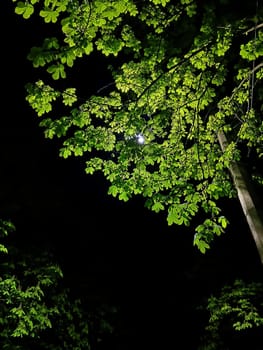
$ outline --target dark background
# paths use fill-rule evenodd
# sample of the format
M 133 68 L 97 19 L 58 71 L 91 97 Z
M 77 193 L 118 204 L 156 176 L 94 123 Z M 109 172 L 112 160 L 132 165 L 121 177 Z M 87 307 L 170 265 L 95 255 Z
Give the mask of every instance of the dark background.
M 171 348 L 184 341 L 184 349 L 197 349 L 193 345 L 198 337 L 202 320 L 195 308 L 212 292 L 218 291 L 225 283 L 232 283 L 235 278 L 261 279 L 262 270 L 257 251 L 241 210 L 238 200 L 229 200 L 224 204 L 225 213 L 231 222 L 227 234 L 216 239 L 210 251 L 203 255 L 192 246 L 192 228 L 168 226 L 164 215 L 153 213 L 146 209 L 142 198 L 136 198 L 125 204 L 107 195 L 107 182 L 101 175 L 89 176 L 84 173 L 84 162 L 82 158 L 62 159 L 58 157 L 58 142 L 45 139 L 36 117 L 25 101 L 25 83 L 34 79 L 34 70 L 25 58 L 31 46 L 40 44 L 40 38 L 49 34 L 36 22 L 23 19 L 13 13 L 14 9 L 12 1 L 4 0 L 1 4 L 1 99 L 2 103 L 0 125 L 0 216 L 13 222 L 18 230 L 12 238 L 17 245 L 32 247 L 32 255 L 35 247 L 52 251 L 64 271 L 65 279 L 76 295 L 85 295 L 88 299 L 116 305 L 119 310 L 118 340 L 114 340 L 114 347 L 127 349 L 156 347 Z M 104 80 L 104 67 L 97 60 L 87 59 L 87 91 L 98 87 Z

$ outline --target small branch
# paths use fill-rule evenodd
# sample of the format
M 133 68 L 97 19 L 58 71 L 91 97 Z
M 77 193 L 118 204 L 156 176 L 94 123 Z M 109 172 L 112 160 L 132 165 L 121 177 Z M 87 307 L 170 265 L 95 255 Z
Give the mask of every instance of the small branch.
M 188 61 L 193 57 L 211 44 L 211 42 L 208 42 L 200 48 L 193 52 L 188 56 L 185 57 L 178 62 L 174 65 L 169 68 L 168 69 L 168 70 L 163 72 L 158 76 L 148 85 L 145 88 L 141 93 L 136 99 L 137 103 L 147 91 L 160 79 L 166 74 L 172 70 L 176 68 L 184 63 Z
M 245 32 L 243 33 L 247 35 L 249 33 L 255 30 L 259 29 L 263 27 L 263 23 L 261 23 L 249 29 Z
M 243 79 L 237 87 L 237 88 L 234 89 L 234 91 L 229 100 L 230 103 L 231 101 L 234 97 L 234 96 L 236 93 L 241 87 L 244 83 L 246 81 L 250 78 L 250 75 L 255 73 L 256 71 L 262 67 L 263 67 L 263 62 L 262 62 L 256 66 L 251 70 L 248 72 L 248 76 Z

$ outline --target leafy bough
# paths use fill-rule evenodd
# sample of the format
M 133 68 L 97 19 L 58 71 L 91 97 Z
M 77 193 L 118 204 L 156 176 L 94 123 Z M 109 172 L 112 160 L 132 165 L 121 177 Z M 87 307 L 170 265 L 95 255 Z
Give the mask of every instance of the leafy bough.
M 196 226 L 193 242 L 203 253 L 208 249 L 215 235 L 221 235 L 227 227 L 228 221 L 220 204 L 222 199 L 236 196 L 236 190 L 229 171 L 232 162 L 241 160 L 242 155 L 237 141 L 241 140 L 246 147 L 253 147 L 261 156 L 262 124 L 258 107 L 261 101 L 260 88 L 263 75 L 260 60 L 262 56 L 262 35 L 257 25 L 258 32 L 247 40 L 243 34 L 251 27 L 250 20 L 233 16 L 233 20 L 226 23 L 224 18 L 218 17 L 215 4 L 203 7 L 200 25 L 196 28 L 197 5 L 195 1 L 180 1 L 176 6 L 167 1 L 152 1 L 139 4 L 129 0 L 112 2 L 110 6 L 104 2 L 98 0 L 90 2 L 65 1 L 61 11 L 47 1 L 46 7 L 58 14 L 63 13 L 61 24 L 65 42 L 61 43 L 55 38 L 46 39 L 42 46 L 31 50 L 29 57 L 35 67 L 45 67 L 54 80 L 66 79 L 66 68 L 76 64 L 76 58 L 91 54 L 95 48 L 105 56 L 121 56 L 115 67 L 111 69 L 113 82 L 106 85 L 110 92 L 106 93 L 107 89 L 100 88 L 98 93 L 87 98 L 78 96 L 76 88 L 66 87 L 61 91 L 42 80 L 27 86 L 27 100 L 40 117 L 49 113 L 40 123 L 47 138 L 61 137 L 63 144 L 59 154 L 66 158 L 71 155 L 82 156 L 90 155 L 86 162 L 86 171 L 89 175 L 100 170 L 110 182 L 108 193 L 126 202 L 134 195 L 142 195 L 148 208 L 156 212 L 166 211 L 169 225 L 190 225 L 194 217 Z M 230 141 L 222 153 L 218 140 L 219 132 L 226 133 Z M 50 114 L 60 101 L 64 105 L 63 110 L 69 108 L 61 118 Z M 238 46 L 234 44 L 236 37 L 242 43 Z M 229 66 L 235 67 L 229 75 Z M 173 44 L 180 42 L 179 48 Z M 185 40 L 179 40 L 185 34 Z

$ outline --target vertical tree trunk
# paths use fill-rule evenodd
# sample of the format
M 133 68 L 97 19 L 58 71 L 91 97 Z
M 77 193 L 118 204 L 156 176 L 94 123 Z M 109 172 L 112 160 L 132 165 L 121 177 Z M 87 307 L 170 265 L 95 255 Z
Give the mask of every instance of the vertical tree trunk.
M 236 162 L 233 162 L 229 169 L 233 178 L 234 184 L 237 191 L 238 197 L 248 224 L 257 248 L 260 258 L 262 265 L 263 263 L 263 223 L 255 204 L 249 185 L 247 177 L 246 177 L 241 165 Z M 225 134 L 222 132 L 218 132 L 218 138 L 222 151 L 224 152 L 228 144 Z

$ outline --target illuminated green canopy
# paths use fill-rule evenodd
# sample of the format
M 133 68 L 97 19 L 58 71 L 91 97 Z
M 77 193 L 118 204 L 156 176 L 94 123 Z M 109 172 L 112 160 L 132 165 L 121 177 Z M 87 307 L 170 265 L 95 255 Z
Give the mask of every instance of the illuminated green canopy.
M 86 1 L 70 0 L 31 0 L 26 2 L 18 1 L 15 11 L 27 19 L 37 10 L 46 23 L 55 26 L 53 37 L 46 38 L 41 47 L 33 47 L 28 56 L 35 68 L 39 68 L 40 80 L 27 85 L 27 101 L 42 119 L 40 123 L 47 138 L 62 137 L 60 155 L 66 158 L 71 155 L 84 156 L 86 160 L 86 173 L 91 174 L 100 170 L 110 182 L 108 193 L 125 201 L 135 195 L 145 196 L 145 205 L 155 212 L 166 211 L 168 224 L 189 225 L 192 218 L 196 217 L 194 243 L 204 253 L 215 235 L 220 235 L 229 223 L 220 207 L 220 199 L 235 196 L 236 192 L 228 169 L 233 160 L 243 160 L 244 154 L 240 150 L 253 150 L 258 160 L 263 154 L 262 143 L 263 139 L 262 104 L 263 53 L 262 8 L 250 2 L 242 5 L 232 1 L 218 1 L 200 2 L 193 0 L 147 0 L 142 1 L 124 0 L 109 1 L 99 0 Z M 96 93 L 82 97 L 67 77 L 70 68 L 85 60 L 87 55 L 109 57 L 111 80 Z M 218 139 L 218 132 L 224 132 L 228 140 L 228 147 L 222 152 Z M 80 80 L 86 79 L 89 85 L 89 77 L 83 78 L 84 71 L 79 71 Z

